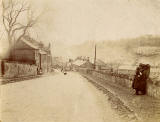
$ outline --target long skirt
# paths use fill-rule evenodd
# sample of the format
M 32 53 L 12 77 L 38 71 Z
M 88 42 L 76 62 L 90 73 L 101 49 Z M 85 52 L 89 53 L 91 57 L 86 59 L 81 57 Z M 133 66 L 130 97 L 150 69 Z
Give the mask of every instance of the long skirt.
M 140 91 L 145 91 L 146 89 L 146 83 L 147 85 L 146 80 L 139 78 L 135 78 L 132 85 L 132 88 L 137 90 Z

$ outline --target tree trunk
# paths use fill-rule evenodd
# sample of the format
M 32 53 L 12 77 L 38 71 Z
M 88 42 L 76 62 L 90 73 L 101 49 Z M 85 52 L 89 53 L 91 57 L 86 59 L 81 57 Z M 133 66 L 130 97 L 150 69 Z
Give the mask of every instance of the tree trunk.
M 8 36 L 8 46 L 9 44 L 8 54 L 9 58 L 8 56 L 9 60 L 12 60 L 13 57 L 12 56 L 13 45 L 12 38 L 9 33 Z

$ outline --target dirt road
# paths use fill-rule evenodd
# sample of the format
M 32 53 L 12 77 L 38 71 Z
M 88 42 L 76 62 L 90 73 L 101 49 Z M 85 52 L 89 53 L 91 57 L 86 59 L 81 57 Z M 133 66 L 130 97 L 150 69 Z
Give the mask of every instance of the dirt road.
M 2 118 L 2 122 L 121 122 L 119 116 L 112 110 L 110 105 L 108 102 L 108 97 L 100 91 L 98 90 L 90 83 L 78 73 L 70 72 L 66 75 L 62 74 L 61 72 L 57 72 L 57 73 L 51 76 L 47 76 L 40 78 L 19 82 L 3 85 L 1 85 L 2 97 L 2 109 L 1 114 Z

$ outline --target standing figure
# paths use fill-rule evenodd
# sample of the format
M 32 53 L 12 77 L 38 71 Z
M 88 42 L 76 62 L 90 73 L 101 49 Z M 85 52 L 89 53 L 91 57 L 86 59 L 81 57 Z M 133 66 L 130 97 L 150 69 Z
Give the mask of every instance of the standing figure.
M 61 69 L 61 72 L 63 72 L 63 66 Z
M 132 85 L 132 88 L 136 90 L 136 94 L 137 96 L 139 91 L 139 87 L 140 75 L 141 75 L 140 71 L 140 67 L 137 67 L 136 71 Z
M 138 68 L 137 66 L 136 72 L 132 86 L 132 88 L 136 90 L 136 95 L 140 94 L 139 93 L 139 90 L 143 95 L 146 94 L 147 80 L 149 77 L 150 69 L 150 65 L 149 64 L 145 65 L 146 64 L 140 64 Z

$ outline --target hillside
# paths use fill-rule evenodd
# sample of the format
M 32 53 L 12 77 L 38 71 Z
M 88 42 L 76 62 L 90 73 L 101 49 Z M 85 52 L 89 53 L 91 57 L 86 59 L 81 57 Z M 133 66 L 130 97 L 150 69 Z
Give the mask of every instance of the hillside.
M 137 57 L 137 50 L 141 49 L 141 52 L 146 53 L 146 48 L 147 46 L 147 53 L 150 53 L 150 50 L 152 50 L 152 55 L 154 52 L 154 48 L 159 49 L 160 45 L 160 37 L 156 36 L 148 35 L 143 36 L 134 38 L 126 39 L 114 40 L 102 41 L 96 42 L 97 48 L 97 58 L 98 58 L 106 62 L 121 61 L 124 63 L 130 63 L 130 64 L 134 63 Z M 78 45 L 70 47 L 70 52 L 77 56 L 88 56 L 93 58 L 94 56 L 94 52 L 95 42 L 91 41 L 86 41 L 86 42 L 80 45 Z M 145 47 L 145 48 L 139 48 L 141 47 Z

